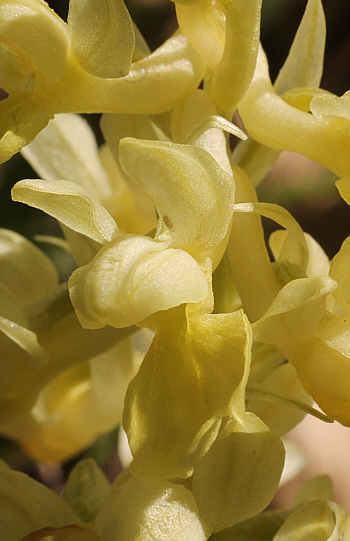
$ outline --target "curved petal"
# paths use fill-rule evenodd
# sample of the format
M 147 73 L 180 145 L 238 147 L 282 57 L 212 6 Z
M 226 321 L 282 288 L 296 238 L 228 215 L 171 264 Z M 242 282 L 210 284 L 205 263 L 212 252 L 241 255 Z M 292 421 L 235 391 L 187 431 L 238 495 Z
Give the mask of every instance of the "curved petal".
M 252 79 L 254 72 L 259 44 L 260 26 L 260 17 L 262 0 L 235 0 L 230 2 L 226 14 L 226 24 L 225 45 L 222 57 L 213 76 L 212 84 L 210 89 L 210 93 L 220 112 L 232 114 L 240 100 L 244 95 Z
M 78 317 L 84 328 L 100 328 L 107 324 L 117 327 L 125 327 L 141 321 L 156 312 L 186 303 L 198 302 L 206 298 L 209 292 L 207 278 L 197 263 L 188 253 L 182 250 L 169 248 L 167 243 L 157 242 L 150 238 L 133 235 L 124 235 L 115 239 L 101 250 L 90 264 L 76 270 L 69 280 L 70 295 Z
M 180 484 L 175 484 L 169 481 L 160 481 L 154 480 L 146 481 L 133 477 L 113 492 L 106 501 L 97 517 L 95 525 L 97 532 L 104 541 L 121 541 L 125 539 L 136 539 L 144 541 L 206 541 L 211 533 L 211 526 L 200 518 L 195 500 L 191 492 Z
M 188 314 L 186 320 L 182 312 L 164 314 L 164 324 L 156 336 L 136 376 L 129 386 L 126 396 L 123 423 L 134 459 L 129 470 L 137 476 L 158 478 L 185 477 L 191 475 L 194 465 L 209 449 L 216 437 L 221 424 L 221 418 L 231 414 L 238 418 L 243 416 L 245 407 L 244 394 L 249 369 L 251 340 L 249 323 L 243 311 L 227 314 Z
M 343 243 L 339 251 L 332 260 L 329 271 L 329 275 L 337 282 L 338 287 L 333 293 L 334 297 L 341 306 L 350 313 L 350 286 L 349 282 L 350 270 L 350 236 Z
M 102 471 L 91 457 L 82 460 L 77 463 L 70 473 L 67 481 L 64 487 L 62 498 L 75 510 L 82 522 L 87 523 L 93 522 L 110 490 L 110 484 Z
M 124 77 L 129 71 L 133 55 L 135 40 L 132 21 L 123 0 L 70 0 L 68 16 L 68 26 L 70 30 L 71 45 L 72 51 L 87 72 L 98 77 L 109 78 Z
M 78 115 L 70 114 L 56 115 L 54 119 L 49 122 L 48 126 L 37 135 L 34 141 L 22 149 L 22 154 L 42 179 L 48 181 L 64 179 L 79 184 L 91 194 L 100 200 L 111 196 L 111 188 L 108 182 L 108 177 L 100 162 L 96 140 L 92 130 L 86 120 Z
M 215 160 L 205 151 L 193 145 L 178 145 L 174 143 L 142 141 L 128 138 L 120 142 L 120 159 L 124 170 L 145 188 L 155 200 L 160 217 L 157 235 L 158 240 L 170 240 L 171 246 L 184 248 L 199 261 L 207 256 L 213 259 L 214 268 L 218 263 L 226 246 L 226 237 L 232 216 L 232 207 L 234 195 L 234 181 L 219 166 Z
M 350 168 L 348 157 L 350 153 L 350 141 L 348 121 L 341 118 L 324 115 L 319 117 L 300 110 L 287 104 L 274 90 L 268 74 L 268 64 L 262 48 L 258 56 L 257 66 L 251 85 L 239 105 L 239 112 L 249 134 L 260 143 L 275 149 L 284 149 L 300 153 L 323 165 L 341 177 L 349 176 Z
M 28 308 L 35 303 L 41 301 L 52 294 L 58 286 L 59 281 L 58 274 L 51 260 L 39 249 L 29 241 L 17 233 L 4 229 L 0 229 L 0 275 L 1 283 L 8 288 L 12 295 L 22 307 Z
M 55 181 L 43 181 L 39 179 L 37 180 L 23 180 L 17 183 L 12 190 L 12 199 L 29 205 L 42 210 L 54 217 L 68 227 L 82 234 L 99 243 L 104 244 L 112 239 L 113 236 L 120 233 L 119 228 L 112 218 L 102 205 L 91 196 L 80 186 L 72 182 L 63 180 Z
M 195 466 L 193 477 L 193 491 L 201 514 L 214 524 L 214 532 L 220 531 L 255 515 L 265 509 L 269 504 L 277 489 L 283 468 L 285 451 L 282 442 L 278 436 L 269 430 L 265 424 L 252 413 L 246 413 L 241 422 L 237 422 L 229 435 L 219 437 L 208 452 Z
M 276 92 L 280 95 L 294 88 L 303 87 L 319 87 L 323 70 L 324 55 L 326 32 L 325 18 L 321 0 L 309 0 L 303 17 L 294 39 L 287 58 L 279 73 L 274 85 Z
M 80 522 L 79 518 L 66 502 L 55 493 L 43 485 L 35 481 L 24 474 L 16 471 L 11 470 L 1 463 L 0 467 L 1 471 L 0 496 L 1 503 L 0 508 L 0 537 L 9 541 L 17 541 L 32 532 L 48 526 L 59 528 L 71 524 L 75 524 Z
M 63 21 L 49 6 L 46 2 L 34 0 L 6 0 L 1 3 L 0 10 L 0 32 L 28 56 L 48 81 L 57 82 L 62 78 L 67 66 L 67 53 L 69 45 L 67 26 Z

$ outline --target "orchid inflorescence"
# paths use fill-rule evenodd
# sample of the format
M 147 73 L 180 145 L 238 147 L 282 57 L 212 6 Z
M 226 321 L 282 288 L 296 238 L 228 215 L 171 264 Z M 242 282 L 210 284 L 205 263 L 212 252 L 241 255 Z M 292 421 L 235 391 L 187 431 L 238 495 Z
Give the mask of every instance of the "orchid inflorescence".
M 283 437 L 309 413 L 324 421 L 350 426 L 350 288 L 350 239 L 346 239 L 332 261 L 284 207 L 259 201 L 255 191 L 283 149 L 297 152 L 325 166 L 339 177 L 336 183 L 340 196 L 350 205 L 350 91 L 339 97 L 320 88 L 325 44 L 325 23 L 321 0 L 309 0 L 288 56 L 273 85 L 267 59 L 260 42 L 261 0 L 174 0 L 179 29 L 152 53 L 121 0 L 71 0 L 66 23 L 42 0 L 0 0 L 2 85 L 0 155 L 3 162 L 20 151 L 41 178 L 18 181 L 12 189 L 12 199 L 39 209 L 59 220 L 65 239 L 45 238 L 73 255 L 77 266 L 66 283 L 61 283 L 53 262 L 33 243 L 11 230 L 1 230 L 1 433 L 21 445 L 30 457 L 40 462 L 62 463 L 82 451 L 99 435 L 121 426 L 133 456 L 122 459 L 124 470 L 111 485 L 93 459 L 80 460 L 71 472 L 61 496 L 2 462 L 0 538 L 10 541 L 152 541 L 327 540 L 350 539 L 350 520 L 333 500 L 328 477 L 315 478 L 302 488 L 292 509 L 266 511 L 279 485 L 285 460 Z M 99 149 L 89 123 L 76 113 L 102 113 L 101 128 L 105 142 Z M 262 227 L 262 215 L 282 226 L 270 236 L 271 262 Z M 231 152 L 230 135 L 240 140 Z M 233 114 L 242 121 L 241 128 L 232 123 Z

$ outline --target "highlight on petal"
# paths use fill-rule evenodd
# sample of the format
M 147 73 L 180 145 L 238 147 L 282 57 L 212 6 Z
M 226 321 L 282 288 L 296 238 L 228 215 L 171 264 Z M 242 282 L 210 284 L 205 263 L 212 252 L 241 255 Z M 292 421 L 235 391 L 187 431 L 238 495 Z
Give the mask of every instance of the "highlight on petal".
M 134 459 L 130 467 L 131 472 L 140 477 L 150 478 L 189 477 L 196 463 L 208 450 L 214 442 L 224 416 L 233 415 L 238 419 L 243 416 L 245 407 L 245 387 L 249 370 L 251 338 L 249 323 L 243 311 L 227 314 L 205 314 L 192 312 L 188 307 L 186 316 L 180 311 L 164 314 L 163 325 L 157 334 L 136 376 L 129 386 L 126 396 L 123 423 Z
M 79 518 L 66 502 L 55 493 L 42 484 L 32 479 L 25 474 L 9 469 L 1 460 L 0 467 L 1 474 L 0 493 L 0 537 L 7 541 L 17 541 L 32 532 L 48 526 L 59 528 L 71 524 L 80 523 Z
M 182 485 L 165 480 L 142 480 L 132 476 L 128 481 L 117 489 L 108 497 L 96 519 L 95 527 L 97 532 L 104 541 L 118 541 L 135 539 L 145 541 L 206 541 L 212 532 L 211 525 L 206 521 L 202 521 L 194 498 L 191 492 Z
M 85 328 L 100 328 L 107 324 L 117 327 L 125 327 L 141 321 L 156 312 L 186 303 L 198 302 L 206 298 L 209 292 L 207 278 L 196 261 L 188 253 L 178 249 L 168 248 L 168 243 L 158 242 L 150 238 L 133 235 L 121 235 L 101 249 L 90 264 L 75 270 L 69 281 L 70 295 L 79 320 Z
M 124 77 L 129 71 L 134 51 L 135 39 L 132 21 L 123 0 L 71 0 L 69 4 L 68 21 L 68 26 L 70 30 L 71 47 L 73 52 L 77 57 L 86 71 L 97 77 L 110 78 Z
M 232 207 L 234 195 L 234 186 L 233 179 L 227 175 L 207 152 L 193 145 L 179 145 L 174 143 L 142 141 L 128 138 L 120 142 L 120 159 L 124 170 L 145 188 L 155 200 L 160 218 L 156 239 L 171 241 L 171 246 L 184 248 L 198 260 L 207 256 L 212 258 L 214 269 L 218 263 L 226 246 L 226 238 L 232 215 Z
M 219 436 L 207 454 L 196 464 L 193 476 L 193 492 L 201 514 L 213 523 L 215 532 L 222 530 L 253 516 L 259 513 L 269 505 L 277 489 L 284 464 L 284 447 L 279 437 L 268 429 L 266 425 L 252 413 L 246 413 L 241 422 L 236 422 L 228 436 L 224 428 L 225 435 Z
M 0 33 L 28 56 L 48 81 L 56 82 L 62 79 L 67 66 L 67 55 L 69 40 L 67 26 L 63 21 L 49 6 L 46 2 L 33 0 L 6 0 L 1 3 L 0 10 Z M 40 41 L 36 38 L 40 34 Z
M 276 92 L 280 95 L 294 88 L 303 87 L 314 87 L 318 88 L 321 80 L 323 69 L 326 29 L 325 18 L 321 0 L 309 0 L 303 17 L 294 39 L 287 58 L 279 73 L 274 85 Z
M 100 200 L 111 196 L 111 189 L 108 182 L 108 177 L 100 162 L 96 140 L 92 130 L 86 120 L 75 114 L 62 114 L 54 117 L 44 129 L 36 136 L 35 140 L 22 149 L 22 154 L 42 179 L 48 181 L 64 179 L 79 184 L 92 195 Z
M 75 231 L 84 235 L 97 242 L 104 244 L 112 239 L 113 236 L 120 233 L 118 226 L 113 219 L 105 209 L 94 197 L 89 195 L 81 186 L 72 182 L 63 180 L 55 181 L 43 181 L 39 179 L 37 180 L 23 180 L 17 183 L 12 190 L 12 200 L 24 203 L 44 211 Z

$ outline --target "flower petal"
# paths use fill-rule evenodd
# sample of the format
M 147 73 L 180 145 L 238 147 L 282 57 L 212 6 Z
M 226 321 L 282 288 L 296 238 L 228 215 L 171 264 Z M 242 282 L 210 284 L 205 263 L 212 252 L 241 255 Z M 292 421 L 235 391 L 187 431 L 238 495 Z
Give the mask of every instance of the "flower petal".
M 214 532 L 220 531 L 255 515 L 265 509 L 272 499 L 278 486 L 284 463 L 284 447 L 279 437 L 268 429 L 260 419 L 251 413 L 246 413 L 241 422 L 237 422 L 229 435 L 219 437 L 208 452 L 195 466 L 193 477 L 193 491 L 201 514 L 214 524 Z
M 59 528 L 69 524 L 80 523 L 79 518 L 66 502 L 51 490 L 22 473 L 11 470 L 1 463 L 0 468 L 1 472 L 0 495 L 1 502 L 0 509 L 0 537 L 7 541 L 17 541 L 32 532 L 48 526 Z
M 234 181 L 218 165 L 216 161 L 205 151 L 193 145 L 178 145 L 174 143 L 142 141 L 128 138 L 120 142 L 120 159 L 124 170 L 145 188 L 154 199 L 161 219 L 158 227 L 157 240 L 171 240 L 171 246 L 184 248 L 198 260 L 209 257 L 213 260 L 213 266 L 216 267 L 226 246 L 226 238 L 232 215 L 232 206 L 234 195 Z
M 307 4 L 305 12 L 294 39 L 287 58 L 279 73 L 274 85 L 276 92 L 280 95 L 294 88 L 303 87 L 319 87 L 323 70 L 324 55 L 326 32 L 325 18 L 321 0 L 309 0 Z
M 201 520 L 195 500 L 191 492 L 180 484 L 175 484 L 166 480 L 162 481 L 151 480 L 147 481 L 133 477 L 114 491 L 106 501 L 96 519 L 96 530 L 104 541 L 140 540 L 145 541 L 206 541 L 211 533 L 211 526 L 206 522 Z
M 42 179 L 48 181 L 64 179 L 79 184 L 91 194 L 100 200 L 111 196 L 111 189 L 108 183 L 108 177 L 100 162 L 96 140 L 92 130 L 84 119 L 78 115 L 70 114 L 56 115 L 54 119 L 50 121 L 46 128 L 37 135 L 34 141 L 22 149 L 22 154 Z
M 99 243 L 104 244 L 112 239 L 112 237 L 120 232 L 117 225 L 109 214 L 102 205 L 91 196 L 80 186 L 72 182 L 63 180 L 55 181 L 43 181 L 39 179 L 37 180 L 23 180 L 17 183 L 12 190 L 12 197 L 14 201 L 18 201 L 40 209 L 59 220 L 65 225 Z
M 229 314 L 190 314 L 188 309 L 187 322 L 181 312 L 164 314 L 162 327 L 156 336 L 136 376 L 129 386 L 126 397 L 123 422 L 134 459 L 129 469 L 137 476 L 162 478 L 190 476 L 195 464 L 204 455 L 215 439 L 223 416 L 232 414 L 238 418 L 242 417 L 245 409 L 244 398 L 245 386 L 248 375 L 250 356 L 250 327 L 242 311 Z
M 84 328 L 100 328 L 107 324 L 117 327 L 125 327 L 141 321 L 156 312 L 186 303 L 198 302 L 206 298 L 209 292 L 207 278 L 197 263 L 188 253 L 182 250 L 169 248 L 167 243 L 157 242 L 150 238 L 133 235 L 124 235 L 115 239 L 100 250 L 91 263 L 76 270 L 69 280 L 70 295 L 78 317 Z
M 123 0 L 69 0 L 68 25 L 70 32 L 72 50 L 86 71 L 98 77 L 109 78 L 124 77 L 128 73 L 132 60 L 135 42 L 133 27 L 131 18 Z

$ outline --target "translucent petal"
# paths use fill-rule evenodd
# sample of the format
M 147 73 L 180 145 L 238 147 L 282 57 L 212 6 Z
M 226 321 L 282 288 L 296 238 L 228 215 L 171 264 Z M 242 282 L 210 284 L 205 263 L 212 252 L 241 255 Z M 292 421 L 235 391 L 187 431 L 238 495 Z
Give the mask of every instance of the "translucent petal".
M 0 536 L 7 541 L 17 541 L 33 531 L 49 526 L 58 528 L 70 524 L 78 523 L 79 519 L 73 510 L 55 493 L 43 485 L 30 478 L 24 474 L 10 469 L 1 465 L 1 473 L 0 496 L 1 501 L 0 510 Z
M 156 203 L 160 219 L 157 234 L 158 240 L 170 240 L 172 246 L 184 248 L 198 260 L 208 255 L 213 261 L 214 268 L 218 263 L 226 246 L 226 237 L 232 216 L 232 206 L 234 195 L 234 184 L 232 179 L 223 171 L 209 154 L 196 146 L 179 145 L 171 143 L 141 141 L 127 138 L 120 143 L 120 157 L 123 168 L 152 195 Z
M 69 282 L 70 295 L 78 317 L 83 326 L 87 328 L 98 328 L 108 324 L 117 327 L 125 327 L 141 321 L 152 314 L 184 303 L 201 301 L 208 296 L 208 282 L 200 267 L 190 255 L 182 250 L 169 248 L 167 243 L 157 242 L 150 238 L 133 235 L 124 235 L 115 239 L 100 251 L 90 264 L 75 271 L 72 275 Z
M 302 506 L 298 508 L 290 515 L 274 537 L 272 541 L 308 541 L 311 539 L 314 541 L 338 541 L 341 537 L 341 533 L 344 520 L 344 514 L 336 504 L 320 499 L 315 499 L 306 503 Z M 335 508 L 338 512 L 336 516 L 334 514 Z
M 274 84 L 276 92 L 280 95 L 291 89 L 299 87 L 318 87 L 320 83 L 323 69 L 325 41 L 326 37 L 326 30 L 325 19 L 321 0 L 309 0 L 303 17 L 294 39 L 287 58 Z
M 69 43 L 69 39 L 67 30 L 67 26 L 49 6 L 46 2 L 39 2 L 35 0 L 27 0 L 23 1 L 15 0 L 5 0 L 0 7 L 0 32 L 9 40 L 24 52 L 44 75 L 47 80 L 51 82 L 56 82 L 61 79 L 66 69 L 67 63 L 66 59 Z M 40 34 L 40 40 L 37 38 Z
M 270 541 L 291 512 L 291 510 L 282 510 L 265 511 L 230 528 L 213 534 L 209 541 L 251 541 L 253 540 Z
M 128 387 L 123 422 L 134 459 L 129 469 L 137 476 L 163 478 L 179 476 L 186 477 L 191 474 L 195 463 L 202 457 L 214 441 L 221 423 L 221 417 L 232 414 L 240 418 L 244 411 L 244 391 L 249 369 L 250 351 L 250 328 L 243 311 L 229 314 L 199 314 L 188 317 L 187 324 L 180 312 L 164 315 L 162 328 L 156 336 L 135 378 Z
M 262 0 L 250 0 L 248 4 L 246 0 L 236 0 L 230 2 L 226 14 L 226 24 L 225 45 L 222 57 L 213 76 L 210 93 L 220 112 L 222 113 L 233 112 L 246 91 L 251 81 L 254 72 L 259 44 L 260 26 L 260 13 Z
M 54 119 L 50 121 L 47 127 L 37 135 L 34 141 L 22 149 L 22 154 L 42 179 L 47 180 L 56 180 L 65 179 L 76 183 L 80 185 L 91 194 L 100 200 L 111 196 L 111 189 L 108 183 L 108 177 L 100 162 L 96 140 L 92 130 L 84 119 L 78 115 L 67 114 L 63 115 L 56 115 Z
M 196 464 L 193 477 L 193 492 L 202 515 L 214 524 L 214 532 L 220 531 L 255 515 L 265 509 L 272 499 L 278 486 L 284 463 L 284 447 L 279 437 L 269 430 L 260 419 L 251 413 L 247 413 L 242 420 L 234 425 L 231 434 L 218 438 L 206 455 Z
M 125 77 L 129 70 L 133 55 L 135 40 L 132 21 L 123 0 L 71 0 L 69 4 L 68 21 L 72 50 L 86 71 L 98 77 L 109 78 Z
M 75 183 L 63 180 L 55 181 L 29 180 L 24 180 L 17 183 L 12 190 L 12 199 L 29 205 L 42 210 L 54 217 L 70 228 L 102 244 L 112 239 L 112 237 L 120 232 L 118 227 L 113 219 L 94 197 L 89 195 L 82 187 Z
M 49 258 L 33 244 L 19 234 L 5 229 L 0 229 L 0 277 L 2 284 L 10 290 L 12 295 L 23 308 L 28 308 L 35 303 L 41 301 L 46 297 L 52 294 L 58 286 L 58 274 Z
M 97 517 L 95 526 L 97 532 L 104 541 L 120 541 L 132 539 L 136 541 L 206 541 L 211 533 L 211 528 L 209 524 L 201 520 L 195 500 L 191 492 L 181 485 L 166 481 L 159 481 L 153 480 L 147 481 L 132 477 L 129 481 L 113 492 L 106 501 Z
M 71 472 L 65 485 L 62 497 L 78 515 L 81 520 L 86 523 L 93 522 L 104 501 L 107 496 L 110 489 L 110 485 L 101 469 L 97 465 L 95 461 L 91 458 L 87 458 L 78 462 Z
M 350 177 L 346 177 L 341 179 L 336 182 L 336 185 L 341 196 L 346 202 L 349 206 L 350 204 Z

